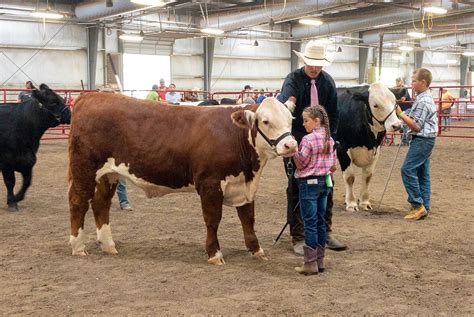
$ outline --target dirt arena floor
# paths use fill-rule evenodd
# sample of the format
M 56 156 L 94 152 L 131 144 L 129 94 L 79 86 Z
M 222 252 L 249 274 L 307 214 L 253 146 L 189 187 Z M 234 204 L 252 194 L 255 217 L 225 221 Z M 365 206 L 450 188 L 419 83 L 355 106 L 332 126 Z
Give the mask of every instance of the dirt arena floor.
M 336 236 L 348 244 L 349 250 L 342 252 L 327 251 L 327 272 L 307 278 L 298 274 L 292 269 L 302 260 L 292 254 L 288 231 L 275 247 L 272 242 L 286 221 L 285 179 L 281 158 L 271 161 L 264 172 L 256 203 L 256 230 L 262 246 L 269 256 L 269 261 L 262 262 L 252 259 L 245 250 L 241 225 L 234 209 L 225 207 L 219 235 L 226 266 L 209 266 L 204 249 L 205 229 L 198 196 L 194 194 L 172 194 L 162 198 L 146 199 L 144 192 L 130 185 L 130 199 L 134 210 L 130 212 L 119 211 L 116 197 L 112 204 L 111 223 L 119 256 L 104 256 L 95 242 L 95 227 L 91 210 L 86 217 L 87 257 L 72 257 L 69 245 L 69 215 L 67 197 L 67 141 L 44 141 L 40 148 L 32 186 L 18 214 L 5 211 L 6 195 L 4 185 L 0 185 L 0 315 L 60 316 L 65 315 L 172 315 L 350 315 L 474 315 L 474 160 L 474 140 L 439 138 L 432 159 L 432 214 L 424 221 L 408 222 L 403 219 L 408 207 L 399 172 L 407 147 L 401 149 L 381 207 L 373 212 L 348 212 L 344 211 L 342 179 L 340 172 L 336 174 L 334 228 Z M 397 150 L 396 146 L 384 147 L 371 188 L 372 202 L 377 206 Z

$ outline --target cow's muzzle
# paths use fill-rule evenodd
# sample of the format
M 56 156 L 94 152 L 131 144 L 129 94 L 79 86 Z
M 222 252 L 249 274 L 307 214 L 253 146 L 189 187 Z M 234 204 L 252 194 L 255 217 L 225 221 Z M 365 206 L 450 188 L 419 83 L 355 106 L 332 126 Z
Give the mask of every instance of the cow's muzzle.
M 287 137 L 292 137 L 293 141 L 296 143 L 291 133 L 292 132 L 286 132 L 281 135 L 277 138 L 276 139 L 272 139 L 268 138 L 260 129 L 257 125 L 257 131 L 271 147 L 275 152 L 278 156 L 279 154 L 277 151 L 277 146 L 281 141 Z M 284 145 L 286 150 L 287 148 L 288 150 L 289 154 L 294 153 L 290 150 L 294 147 L 292 143 L 286 142 Z

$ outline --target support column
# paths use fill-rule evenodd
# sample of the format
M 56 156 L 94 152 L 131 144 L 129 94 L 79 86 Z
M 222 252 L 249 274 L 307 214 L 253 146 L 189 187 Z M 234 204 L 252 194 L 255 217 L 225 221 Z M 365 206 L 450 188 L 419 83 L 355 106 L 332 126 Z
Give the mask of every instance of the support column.
M 359 76 L 358 83 L 361 84 L 365 82 L 365 76 L 367 72 L 368 68 L 369 47 L 359 47 Z M 359 33 L 359 38 L 363 39 L 362 38 L 362 33 Z
M 215 38 L 213 38 L 207 37 L 203 39 L 204 57 L 204 90 L 206 91 L 210 91 L 211 87 L 212 68 L 213 62 L 214 51 L 215 43 Z
M 418 50 L 414 52 L 414 68 L 415 70 L 422 67 L 423 62 L 424 52 L 423 50 Z
M 88 65 L 87 73 L 88 75 L 88 89 L 96 89 L 96 80 L 97 58 L 98 46 L 99 30 L 99 26 L 98 24 L 94 26 L 87 28 L 87 39 L 88 43 L 87 47 Z
M 300 52 L 301 52 L 301 48 L 302 46 L 300 42 L 291 42 L 290 45 L 290 67 L 291 67 L 290 71 L 293 71 L 299 68 L 299 60 L 297 55 L 295 54 L 293 54 L 293 50 Z

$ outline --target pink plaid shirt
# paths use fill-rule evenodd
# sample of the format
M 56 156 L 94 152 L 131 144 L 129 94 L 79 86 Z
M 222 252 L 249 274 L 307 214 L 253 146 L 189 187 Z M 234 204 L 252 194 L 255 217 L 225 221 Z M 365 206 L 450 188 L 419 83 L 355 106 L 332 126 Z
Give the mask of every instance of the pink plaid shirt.
M 337 163 L 336 153 L 334 150 L 334 140 L 330 137 L 329 142 L 330 149 L 329 153 L 322 153 L 324 148 L 325 130 L 324 128 L 316 128 L 310 133 L 303 137 L 303 138 L 299 145 L 299 149 L 297 153 L 293 158 L 298 161 L 302 167 L 301 169 L 297 169 L 295 173 L 295 178 L 302 178 L 312 176 L 323 176 L 329 174 L 331 167 Z

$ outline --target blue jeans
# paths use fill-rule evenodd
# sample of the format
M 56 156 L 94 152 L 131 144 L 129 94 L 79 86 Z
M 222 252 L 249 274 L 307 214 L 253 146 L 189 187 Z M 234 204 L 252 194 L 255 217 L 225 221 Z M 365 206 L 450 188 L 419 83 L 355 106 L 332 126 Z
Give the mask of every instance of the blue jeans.
M 448 129 L 451 124 L 451 119 L 450 115 L 451 113 L 451 109 L 446 109 L 441 112 L 444 114 L 449 116 L 443 116 L 443 125 L 446 126 L 442 128 L 445 130 Z
M 428 211 L 430 208 L 430 158 L 435 142 L 435 138 L 429 138 L 417 137 L 413 137 L 407 154 L 404 162 L 401 168 L 401 172 L 403 183 L 408 195 L 408 201 L 412 206 L 417 207 L 423 204 Z
M 116 191 L 119 201 L 120 207 L 122 208 L 129 204 L 127 192 L 127 185 L 125 180 L 121 179 L 120 178 L 117 186 Z
M 402 129 L 401 139 L 401 143 L 404 145 L 408 145 L 409 144 L 411 139 L 411 135 L 408 132 L 408 127 L 404 122 Z M 409 115 L 409 114 L 411 110 L 410 108 L 405 110 L 404 109 L 405 114 Z
M 308 184 L 308 179 L 298 179 L 299 195 L 301 215 L 304 222 L 304 232 L 305 244 L 313 249 L 318 245 L 325 246 L 327 238 L 325 216 L 327 204 L 327 200 L 330 189 L 326 187 L 325 178 L 324 176 L 319 176 L 317 177 L 310 177 L 310 181 L 314 181 L 317 180 L 318 184 Z

